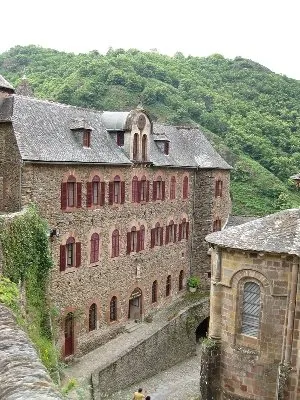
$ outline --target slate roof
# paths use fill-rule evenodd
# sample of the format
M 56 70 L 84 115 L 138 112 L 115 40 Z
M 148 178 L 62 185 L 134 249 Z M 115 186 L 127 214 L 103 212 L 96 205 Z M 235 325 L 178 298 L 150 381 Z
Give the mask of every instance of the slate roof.
M 13 114 L 11 118 L 20 153 L 23 160 L 50 162 L 106 163 L 119 164 L 133 164 L 122 148 L 118 147 L 114 138 L 109 131 L 115 131 L 127 129 L 135 112 L 103 112 L 47 101 L 25 96 L 14 95 L 3 102 L 3 120 L 7 120 L 13 98 Z M 201 131 L 196 129 L 177 128 L 173 126 L 154 124 L 153 135 L 150 135 L 149 145 L 150 161 L 156 166 L 189 167 L 231 169 L 225 160 L 217 153 Z M 91 148 L 83 148 L 78 129 L 91 129 Z M 170 141 L 170 148 L 169 155 L 165 155 L 155 140 L 158 136 Z M 0 102 L 0 122 L 2 111 Z
M 15 95 L 14 98 L 14 107 L 12 121 L 19 149 L 23 160 L 58 162 L 103 163 L 126 164 L 130 164 L 130 162 L 123 152 L 119 149 L 111 139 L 104 126 L 101 119 L 101 113 L 90 109 L 85 109 L 47 101 L 40 100 L 33 98 Z M 71 131 L 71 125 L 74 120 L 84 120 L 89 122 L 93 129 L 91 137 L 91 148 L 86 148 L 82 146 L 82 140 L 78 141 L 78 136 Z
M 238 216 L 230 215 L 227 222 L 225 226 L 225 230 L 226 229 L 230 227 L 240 225 L 253 220 L 257 219 L 257 217 L 245 216 Z
M 10 91 L 14 91 L 14 89 L 12 85 L 6 80 L 4 78 L 1 74 L 0 76 L 0 89 L 9 89 Z
M 223 247 L 236 249 L 289 254 L 300 256 L 300 209 L 289 209 L 236 226 L 217 232 L 212 233 L 206 236 L 206 241 Z
M 154 138 L 156 133 L 164 134 L 170 141 L 169 155 L 165 155 L 162 151 L 153 151 L 153 156 L 151 153 L 151 161 L 153 161 L 155 165 L 166 165 L 204 168 L 211 169 L 231 169 L 231 166 L 219 155 L 205 136 L 199 129 L 191 128 L 191 129 L 153 123 Z M 151 144 L 151 152 L 154 146 L 158 147 L 153 141 Z

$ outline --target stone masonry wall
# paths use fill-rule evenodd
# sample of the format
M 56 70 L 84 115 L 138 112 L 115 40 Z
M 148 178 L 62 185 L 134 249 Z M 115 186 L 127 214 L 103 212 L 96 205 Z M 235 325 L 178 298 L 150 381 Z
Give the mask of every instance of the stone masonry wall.
M 15 319 L 10 310 L 0 303 L 0 396 L 0 400 L 13 400 L 17 399 L 28 400 L 47 400 L 62 399 L 62 397 L 53 384 L 45 368 L 39 360 L 36 352 L 25 333 L 17 326 Z
M 194 182 L 194 189 L 193 229 L 192 250 L 191 275 L 201 276 L 203 282 L 207 281 L 209 284 L 210 268 L 211 259 L 208 254 L 209 246 L 205 239 L 206 236 L 213 231 L 213 222 L 217 219 L 221 219 L 221 226 L 224 226 L 231 211 L 231 203 L 229 190 L 230 182 L 230 171 L 220 170 L 200 170 L 195 173 Z M 223 185 L 222 196 L 215 197 L 215 182 L 219 179 L 223 180 Z
M 222 288 L 221 313 L 221 383 L 223 394 L 223 399 L 243 399 L 270 400 L 275 398 L 279 364 L 281 360 L 287 304 L 288 282 L 288 276 L 292 261 L 290 256 L 284 256 L 251 252 L 223 250 L 222 255 L 221 280 L 217 285 Z M 261 289 L 261 310 L 259 334 L 257 338 L 250 336 L 241 333 L 241 315 L 243 296 L 243 287 L 245 282 L 255 282 L 259 284 Z
M 5 212 L 12 212 L 21 210 L 20 195 L 20 183 L 21 161 L 15 138 L 12 132 L 12 126 L 8 123 L 0 123 L 0 211 Z
M 208 299 L 204 299 L 201 303 L 195 305 L 188 310 L 183 312 L 167 323 L 163 328 L 116 360 L 111 359 L 111 363 L 101 370 L 95 370 L 92 375 L 92 380 L 93 396 L 94 400 L 100 400 L 106 398 L 105 396 L 132 384 L 140 381 L 170 367 L 179 362 L 194 354 L 196 350 L 196 342 L 195 331 L 197 327 L 209 314 L 209 310 Z
M 129 297 L 137 286 L 142 290 L 142 314 L 144 315 L 171 302 L 173 298 L 186 290 L 179 291 L 178 284 L 179 273 L 183 269 L 185 278 L 189 275 L 190 259 L 190 240 L 178 241 L 150 249 L 150 231 L 158 221 L 164 228 L 164 242 L 166 225 L 172 220 L 178 225 L 183 218 L 191 222 L 192 210 L 192 177 L 187 171 L 176 169 L 169 170 L 138 166 L 134 167 L 84 166 L 32 165 L 27 163 L 22 170 L 22 205 L 32 201 L 36 202 L 42 215 L 47 218 L 51 228 L 59 228 L 60 234 L 59 238 L 53 237 L 51 244 L 52 253 L 55 263 L 52 273 L 49 293 L 62 318 L 62 322 L 59 338 L 60 347 L 63 351 L 64 333 L 63 318 L 69 311 L 76 312 L 75 329 L 75 354 L 81 354 L 91 350 L 115 334 L 128 319 L 128 309 Z M 82 185 L 82 208 L 73 209 L 68 212 L 60 210 L 60 200 L 61 182 L 72 174 Z M 81 266 L 77 268 L 68 268 L 62 273 L 59 269 L 59 258 L 60 244 L 64 244 L 70 235 L 81 243 Z M 106 182 L 106 204 L 98 208 L 90 209 L 86 208 L 86 183 L 96 175 Z M 146 203 L 131 203 L 131 183 L 133 176 L 145 176 L 150 182 L 150 201 Z M 127 233 L 134 225 L 138 230 L 141 225 L 145 225 L 145 250 L 136 253 L 126 254 Z M 125 183 L 125 205 L 108 205 L 108 182 L 112 180 L 118 174 Z M 152 201 L 152 182 L 159 174 L 166 183 L 166 201 Z M 89 257 L 91 236 L 94 231 L 100 234 L 100 261 L 95 264 L 90 264 Z M 93 302 L 98 306 L 98 329 L 89 333 L 88 326 L 88 309 Z M 114 229 L 120 230 L 120 257 L 111 258 L 111 235 Z M 109 322 L 109 307 L 111 296 L 118 296 L 118 321 Z M 188 174 L 190 183 L 188 199 L 182 199 L 182 180 Z M 171 176 L 176 176 L 176 200 L 169 200 L 169 190 Z M 151 288 L 154 280 L 158 280 L 158 300 L 155 304 L 151 302 Z M 166 298 L 166 277 L 171 274 L 172 284 L 171 295 Z

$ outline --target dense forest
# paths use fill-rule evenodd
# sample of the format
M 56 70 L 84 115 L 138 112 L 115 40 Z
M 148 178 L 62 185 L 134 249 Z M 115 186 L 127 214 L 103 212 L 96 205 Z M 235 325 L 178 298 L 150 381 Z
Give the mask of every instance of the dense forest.
M 208 57 L 186 57 L 178 52 L 172 57 L 160 54 L 155 51 L 143 52 L 136 50 L 110 49 L 105 56 L 95 51 L 84 54 L 67 53 L 33 46 L 17 46 L 0 55 L 0 74 L 17 87 L 24 72 L 34 91 L 36 97 L 103 110 L 129 110 L 141 103 L 154 119 L 164 123 L 180 125 L 199 125 L 221 153 L 234 167 L 232 182 L 233 213 L 245 215 L 263 215 L 284 208 L 300 206 L 300 197 L 289 177 L 299 171 L 300 159 L 300 82 L 274 73 L 265 67 L 253 61 L 239 57 L 233 60 L 225 59 L 221 54 L 215 54 Z

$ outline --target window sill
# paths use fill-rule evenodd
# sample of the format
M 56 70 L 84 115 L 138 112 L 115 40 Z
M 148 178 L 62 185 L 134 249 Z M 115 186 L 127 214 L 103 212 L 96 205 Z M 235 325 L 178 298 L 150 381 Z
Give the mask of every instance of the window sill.
M 68 207 L 64 209 L 61 209 L 62 212 L 67 213 L 78 211 L 82 210 L 83 209 L 82 205 L 81 207 Z
M 68 267 L 63 271 L 59 271 L 63 274 L 67 274 L 75 272 L 79 267 Z
M 93 268 L 94 267 L 98 267 L 99 265 L 99 261 L 93 263 L 91 263 L 87 266 Z

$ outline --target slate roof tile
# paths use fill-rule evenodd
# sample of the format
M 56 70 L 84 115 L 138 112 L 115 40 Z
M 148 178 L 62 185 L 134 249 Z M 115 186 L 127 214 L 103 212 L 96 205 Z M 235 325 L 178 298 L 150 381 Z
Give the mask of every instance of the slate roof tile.
M 237 249 L 277 253 L 285 253 L 300 256 L 300 209 L 289 209 L 251 221 L 240 225 L 231 227 L 221 231 L 212 233 L 206 236 L 206 241 L 212 244 L 216 244 L 222 247 Z

